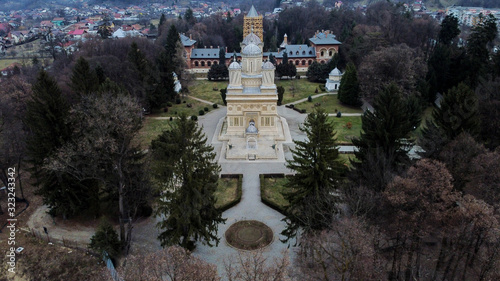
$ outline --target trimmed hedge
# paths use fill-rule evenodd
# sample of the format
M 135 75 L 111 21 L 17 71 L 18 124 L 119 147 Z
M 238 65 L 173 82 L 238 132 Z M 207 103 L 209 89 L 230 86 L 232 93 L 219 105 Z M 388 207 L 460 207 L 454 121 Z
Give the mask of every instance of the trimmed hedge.
M 236 192 L 236 199 L 227 203 L 228 204 L 223 205 L 218 208 L 222 212 L 223 212 L 233 207 L 238 204 L 241 200 L 242 194 L 242 179 L 243 175 L 241 174 L 223 174 L 219 177 L 224 178 L 238 178 L 238 182 Z
M 287 215 L 287 211 L 280 206 L 273 202 L 263 197 L 265 184 L 265 178 L 283 178 L 286 176 L 283 174 L 261 174 L 259 175 L 260 181 L 260 182 L 261 202 L 268 206 L 269 207 L 285 215 L 286 216 Z

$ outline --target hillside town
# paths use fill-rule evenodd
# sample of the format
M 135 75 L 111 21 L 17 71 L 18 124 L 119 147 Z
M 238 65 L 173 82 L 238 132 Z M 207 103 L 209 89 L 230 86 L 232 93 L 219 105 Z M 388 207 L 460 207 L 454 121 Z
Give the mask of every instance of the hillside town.
M 105 36 L 111 38 L 138 37 L 146 37 L 154 40 L 158 33 L 157 24 L 153 24 L 152 20 L 160 18 L 162 14 L 169 18 L 183 17 L 187 11 L 191 10 L 195 18 L 200 19 L 214 15 L 218 15 L 225 19 L 237 16 L 242 13 L 241 9 L 233 7 L 230 3 L 216 2 L 191 1 L 189 6 L 168 5 L 156 3 L 144 5 L 139 4 L 122 7 L 107 5 L 89 5 L 84 2 L 82 8 L 72 8 L 68 7 L 60 8 L 40 8 L 33 10 L 7 11 L 0 11 L 0 58 L 16 57 L 16 51 L 12 51 L 12 47 L 30 42 L 37 41 L 40 47 L 38 53 L 32 56 L 45 57 L 50 57 L 50 52 L 64 52 L 73 53 L 78 49 L 78 43 L 85 40 L 89 36 Z M 439 21 L 446 15 L 455 14 L 459 19 L 461 25 L 474 26 L 479 20 L 480 15 L 485 16 L 491 14 L 500 20 L 500 9 L 487 9 L 475 7 L 467 7 L 451 6 L 444 10 L 432 11 L 427 11 L 424 4 L 419 0 L 411 4 L 404 4 L 408 11 L 412 11 L 417 18 L 423 15 L 430 15 Z M 269 20 L 277 19 L 279 12 L 288 7 L 301 6 L 304 2 L 296 1 L 282 1 L 281 7 L 273 10 L 262 12 L 261 16 Z M 311 54 L 307 50 L 307 56 L 303 56 L 294 61 L 303 70 L 312 63 Z M 198 71 L 207 72 L 211 62 L 203 63 L 193 60 L 192 68 L 200 67 Z M 340 0 L 334 7 L 324 7 L 328 10 L 341 8 L 343 4 Z M 311 47 L 305 46 L 297 46 L 298 51 L 302 52 Z M 0 70 L 4 74 L 14 67 L 12 65 Z M 351 8 L 364 10 L 366 6 L 352 7 Z M 275 57 L 280 58 L 280 54 L 276 52 Z M 288 45 L 288 49 L 293 49 L 292 45 Z M 286 46 L 286 38 L 282 38 Z M 314 60 L 319 60 L 319 55 Z M 249 11 L 243 11 L 246 15 Z M 206 48 L 211 46 L 201 46 Z

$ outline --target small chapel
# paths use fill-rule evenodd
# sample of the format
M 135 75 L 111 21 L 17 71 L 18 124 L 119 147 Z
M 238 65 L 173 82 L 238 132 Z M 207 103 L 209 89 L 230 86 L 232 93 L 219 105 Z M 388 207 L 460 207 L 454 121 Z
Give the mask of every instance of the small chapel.
M 278 142 L 284 140 L 282 119 L 277 114 L 277 88 L 274 82 L 275 68 L 271 62 L 263 62 L 263 44 L 260 38 L 252 31 L 241 41 L 241 62 L 234 60 L 229 66 L 229 82 L 226 95 L 227 113 L 223 130 L 218 139 L 227 141 L 226 159 L 277 159 Z

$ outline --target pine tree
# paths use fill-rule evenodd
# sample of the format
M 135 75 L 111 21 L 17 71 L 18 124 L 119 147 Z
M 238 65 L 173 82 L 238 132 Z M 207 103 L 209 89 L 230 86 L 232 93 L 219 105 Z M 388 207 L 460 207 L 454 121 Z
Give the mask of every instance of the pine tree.
M 359 149 L 355 153 L 357 161 L 351 161 L 354 168 L 350 175 L 352 181 L 366 186 L 377 192 L 383 191 L 395 173 L 399 172 L 410 163 L 408 153 L 414 142 L 409 137 L 409 133 L 420 124 L 419 115 L 414 113 L 413 106 L 407 101 L 403 99 L 396 85 L 390 84 L 376 97 L 373 107 L 375 112 L 366 111 L 362 117 L 362 132 L 360 138 L 353 139 L 353 144 Z
M 168 30 L 167 39 L 166 43 L 165 48 L 166 51 L 168 56 L 171 57 L 175 56 L 176 54 L 177 43 L 180 42 L 180 37 L 175 25 L 172 24 Z
M 283 95 L 284 97 L 285 88 L 282 86 L 278 86 L 277 89 L 278 100 L 277 103 L 278 106 L 282 105 Z
M 67 122 L 69 115 L 69 107 L 62 94 L 55 80 L 43 70 L 41 70 L 32 88 L 33 92 L 32 99 L 27 102 L 27 110 L 24 122 L 29 132 L 26 145 L 28 160 L 32 165 L 32 175 L 38 188 L 37 193 L 43 197 L 44 204 L 48 205 L 52 214 L 61 214 L 65 217 L 69 215 L 73 214 L 86 207 L 86 199 L 84 187 L 76 182 L 68 174 L 48 171 L 44 166 L 47 159 L 54 155 L 58 149 L 64 145 L 71 137 L 71 129 Z
M 145 55 L 139 48 L 136 42 L 134 41 L 131 45 L 128 54 L 128 59 L 135 67 L 136 72 L 138 75 L 140 80 L 142 81 L 148 73 L 147 72 L 149 63 Z
M 480 128 L 480 122 L 478 108 L 478 102 L 476 94 L 465 84 L 462 83 L 457 86 L 452 88 L 444 95 L 439 108 L 435 108 L 432 114 L 436 126 L 443 130 L 444 135 L 450 140 L 454 139 L 463 132 L 467 132 L 474 137 L 478 135 Z
M 287 160 L 287 167 L 295 171 L 295 175 L 290 178 L 286 186 L 289 191 L 283 195 L 291 203 L 287 209 L 286 229 L 281 233 L 289 239 L 296 236 L 300 227 L 306 232 L 324 229 L 330 226 L 333 217 L 337 211 L 338 198 L 334 193 L 338 191 L 345 169 L 344 163 L 340 159 L 333 124 L 328 121 L 328 116 L 320 107 L 309 114 L 300 130 L 306 133 L 307 141 L 294 140 L 296 147 L 292 151 L 293 156 L 292 160 Z
M 148 93 L 147 99 L 149 104 L 151 108 L 160 108 L 165 102 L 174 100 L 177 94 L 174 89 L 174 84 L 173 73 L 174 71 L 172 63 L 172 58 L 168 56 L 166 51 L 162 51 L 159 55 L 157 61 L 156 69 L 157 69 L 155 76 L 149 76 L 149 84 L 155 85 Z
M 80 95 L 88 95 L 91 93 L 96 91 L 98 87 L 98 83 L 96 75 L 90 68 L 88 61 L 84 58 L 81 55 L 73 68 L 71 78 L 71 82 L 70 86 L 74 92 Z
M 360 88 L 359 83 L 357 77 L 357 73 L 354 64 L 350 63 L 347 66 L 346 70 L 341 79 L 339 88 L 338 93 L 338 97 L 341 102 L 347 105 L 354 106 L 361 106 L 362 103 L 360 99 Z
M 226 65 L 226 53 L 224 48 L 220 48 L 219 53 L 219 64 L 222 65 Z
M 459 35 L 460 33 L 458 19 L 455 15 L 451 14 L 446 16 L 441 23 L 441 28 L 439 34 L 439 40 L 438 38 L 439 43 L 446 45 L 450 45 L 453 39 Z
M 159 236 L 162 246 L 173 245 L 177 244 L 191 250 L 195 247 L 194 243 L 199 240 L 211 246 L 213 240 L 217 246 L 220 240 L 217 236 L 218 224 L 224 222 L 221 211 L 216 209 L 214 193 L 216 189 L 220 167 L 214 162 L 215 154 L 212 147 L 206 144 L 206 139 L 196 122 L 187 119 L 183 114 L 175 123 L 169 131 L 165 131 L 152 142 L 153 170 L 157 181 L 162 183 L 160 193 L 165 195 L 158 203 L 156 213 L 166 218 L 156 225 L 161 231 Z

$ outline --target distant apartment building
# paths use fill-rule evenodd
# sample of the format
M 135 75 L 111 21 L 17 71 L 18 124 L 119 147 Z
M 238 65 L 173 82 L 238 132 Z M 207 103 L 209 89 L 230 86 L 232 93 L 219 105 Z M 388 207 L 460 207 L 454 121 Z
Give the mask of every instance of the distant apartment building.
M 446 9 L 446 14 L 449 15 L 454 14 L 458 19 L 460 24 L 468 26 L 473 26 L 480 22 L 480 15 L 485 16 L 490 14 L 494 15 L 497 19 L 497 24 L 500 23 L 500 9 L 496 9 L 477 7 L 469 7 L 455 6 L 451 6 Z

